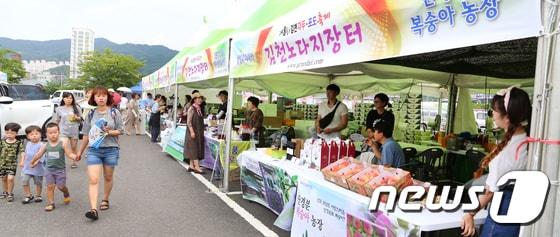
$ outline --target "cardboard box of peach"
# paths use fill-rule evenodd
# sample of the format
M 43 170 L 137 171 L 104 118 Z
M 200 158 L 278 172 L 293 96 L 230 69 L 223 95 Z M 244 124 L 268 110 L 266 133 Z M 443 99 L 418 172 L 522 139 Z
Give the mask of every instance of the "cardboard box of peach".
M 347 181 L 350 178 L 361 171 L 365 168 L 364 164 L 358 160 L 351 158 L 343 158 L 333 163 L 322 169 L 323 174 L 325 179 L 338 185 L 344 188 L 349 189 L 349 185 Z
M 399 191 L 408 186 L 413 185 L 413 180 L 409 172 L 401 169 L 389 168 L 377 165 L 365 164 L 355 159 L 348 157 L 337 161 L 322 169 L 323 174 L 325 179 L 340 186 L 351 190 L 362 195 L 370 197 L 373 191 L 379 186 L 395 186 Z

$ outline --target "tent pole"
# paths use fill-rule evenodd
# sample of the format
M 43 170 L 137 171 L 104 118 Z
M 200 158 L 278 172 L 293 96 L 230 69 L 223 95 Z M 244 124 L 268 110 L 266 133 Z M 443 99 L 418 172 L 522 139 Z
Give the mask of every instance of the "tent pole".
M 223 187 L 222 192 L 229 192 L 229 179 L 230 155 L 232 135 L 232 124 L 233 118 L 232 118 L 235 93 L 234 85 L 235 81 L 231 74 L 228 78 L 228 102 L 225 125 L 226 144 L 225 151 L 224 164 L 225 164 L 223 168 L 224 172 L 223 183 Z
M 556 45 L 558 22 L 558 1 L 542 1 L 541 7 L 543 15 L 542 19 L 544 27 L 544 35 L 539 38 L 537 53 L 536 71 L 534 88 L 532 117 L 531 128 L 531 136 L 536 138 L 547 139 L 559 139 L 560 129 L 560 124 L 552 121 L 558 121 L 560 118 L 560 80 L 555 80 L 551 79 L 560 76 L 560 71 L 557 69 L 560 65 L 560 50 Z M 554 233 L 560 233 L 560 227 L 556 224 L 560 218 L 560 210 L 557 208 L 560 203 L 559 187 L 558 180 L 560 176 L 559 166 L 560 148 L 557 146 L 543 145 L 539 143 L 529 146 L 528 161 L 527 169 L 532 170 L 540 170 L 546 173 L 551 183 L 546 203 L 542 214 L 539 220 L 530 225 L 521 227 L 520 236 L 526 237 L 531 236 L 553 236 Z
M 447 114 L 447 121 L 446 134 L 449 134 L 453 132 L 454 121 L 455 117 L 455 109 L 457 97 L 458 88 L 455 84 L 455 74 L 453 74 L 451 80 L 451 82 L 449 86 L 448 109 Z
M 441 90 L 438 97 L 438 115 L 442 116 L 441 115 L 442 111 L 442 95 Z
M 179 84 L 175 83 L 175 90 L 174 95 L 175 93 L 174 101 L 173 112 L 174 110 L 173 119 L 173 127 L 174 129 L 177 125 L 177 120 L 178 110 L 177 112 L 178 106 L 178 100 L 179 102 L 178 95 L 178 85 Z

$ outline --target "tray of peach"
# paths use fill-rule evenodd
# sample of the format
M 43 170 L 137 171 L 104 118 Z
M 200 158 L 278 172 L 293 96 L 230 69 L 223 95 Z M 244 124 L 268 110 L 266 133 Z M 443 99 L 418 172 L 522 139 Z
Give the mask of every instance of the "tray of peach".
M 347 189 L 349 188 L 349 186 L 347 180 L 358 173 L 362 171 L 367 168 L 361 163 L 353 163 L 351 164 L 345 168 L 335 173 L 334 178 L 334 182 L 338 185 Z
M 400 169 L 391 169 L 388 173 L 384 173 L 387 174 L 383 176 L 389 176 L 387 180 L 387 185 L 391 185 L 396 187 L 399 191 L 408 186 L 413 185 L 413 180 L 411 175 L 410 172 Z
M 326 167 L 321 170 L 323 174 L 325 179 L 334 183 L 335 182 L 334 177 L 337 172 L 347 167 L 351 164 L 353 159 L 351 158 L 344 158 L 330 164 Z
M 349 188 L 353 191 L 362 195 L 367 196 L 366 189 L 365 191 L 364 185 L 374 178 L 380 175 L 380 169 L 374 166 L 372 167 L 367 168 L 348 179 Z
M 366 184 L 363 186 L 366 191 L 366 196 L 370 197 L 375 189 L 380 186 L 392 186 L 396 187 L 399 192 L 406 187 L 412 185 L 414 181 L 411 177 L 409 172 L 396 174 L 392 173 L 384 173 L 372 179 Z M 381 201 L 386 201 L 387 196 L 382 195 Z

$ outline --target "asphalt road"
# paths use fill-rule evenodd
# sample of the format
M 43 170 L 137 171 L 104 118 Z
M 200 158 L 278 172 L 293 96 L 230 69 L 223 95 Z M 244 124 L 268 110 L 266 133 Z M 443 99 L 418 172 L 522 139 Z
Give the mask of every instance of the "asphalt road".
M 110 199 L 111 205 L 110 210 L 100 212 L 100 219 L 94 223 L 83 216 L 89 207 L 88 203 L 86 166 L 83 160 L 77 169 L 68 169 L 68 185 L 73 201 L 69 206 L 62 205 L 62 193 L 57 191 L 55 195 L 56 210 L 50 213 L 44 211 L 45 202 L 41 203 L 21 204 L 23 198 L 21 178 L 18 171 L 14 193 L 16 200 L 12 203 L 0 199 L 0 236 L 168 236 L 260 236 L 264 235 L 258 231 L 214 194 L 207 192 L 207 188 L 174 159 L 163 153 L 158 145 L 150 143 L 146 136 L 122 136 L 120 140 L 121 144 L 121 158 L 115 172 L 115 185 Z M 245 201 L 238 195 L 232 195 L 232 199 L 280 236 L 288 236 L 289 233 L 276 228 L 271 225 L 277 216 L 260 205 Z

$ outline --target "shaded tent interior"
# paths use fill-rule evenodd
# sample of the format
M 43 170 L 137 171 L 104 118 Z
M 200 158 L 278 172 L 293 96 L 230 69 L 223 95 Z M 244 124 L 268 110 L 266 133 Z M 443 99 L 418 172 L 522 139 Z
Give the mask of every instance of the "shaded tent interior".
M 380 60 L 370 62 L 372 63 L 398 65 L 416 68 L 459 74 L 467 74 L 485 76 L 500 78 L 533 78 L 535 74 L 537 49 L 537 38 L 527 38 L 468 47 L 447 50 Z

